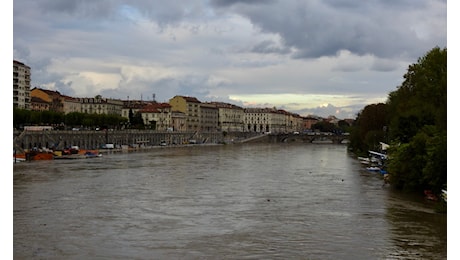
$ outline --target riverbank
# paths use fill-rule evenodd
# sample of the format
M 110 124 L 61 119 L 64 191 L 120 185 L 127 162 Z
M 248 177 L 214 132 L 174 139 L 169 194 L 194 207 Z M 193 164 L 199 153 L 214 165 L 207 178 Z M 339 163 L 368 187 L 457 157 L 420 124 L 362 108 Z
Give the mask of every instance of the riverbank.
M 125 149 L 131 150 L 140 148 L 160 146 L 164 144 L 169 145 L 206 144 L 216 144 L 237 142 L 262 134 L 251 132 L 237 132 L 233 133 L 213 132 L 161 132 L 149 130 L 125 130 L 103 131 L 62 131 L 55 130 L 51 131 L 14 131 L 13 136 L 13 149 L 18 153 L 23 153 L 28 150 L 37 149 L 43 149 L 62 150 L 71 146 L 77 146 L 83 149 L 101 149 L 112 148 Z

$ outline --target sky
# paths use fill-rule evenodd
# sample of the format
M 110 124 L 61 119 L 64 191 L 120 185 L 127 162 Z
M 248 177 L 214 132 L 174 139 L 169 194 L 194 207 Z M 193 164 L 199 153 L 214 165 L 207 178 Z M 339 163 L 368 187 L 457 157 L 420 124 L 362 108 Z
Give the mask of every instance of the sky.
M 65 0 L 14 0 L 13 5 L 13 58 L 30 66 L 32 70 L 32 86 L 58 91 L 62 94 L 77 97 L 92 97 L 99 95 L 109 98 L 166 102 L 176 95 L 193 96 L 203 102 L 222 101 L 245 107 L 274 107 L 302 115 L 335 116 L 342 119 L 353 118 L 367 105 L 386 101 L 388 94 L 400 85 L 409 65 L 414 63 L 434 47 L 447 47 L 447 0 L 377 0 L 367 1 L 345 0 L 310 0 L 306 1 L 284 0 L 193 0 L 181 1 L 129 0 Z

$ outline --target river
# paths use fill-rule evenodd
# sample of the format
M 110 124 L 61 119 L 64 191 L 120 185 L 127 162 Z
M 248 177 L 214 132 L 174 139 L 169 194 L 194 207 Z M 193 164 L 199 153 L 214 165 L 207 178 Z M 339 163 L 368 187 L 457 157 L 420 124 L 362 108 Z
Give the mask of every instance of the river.
M 178 147 L 166 147 L 137 152 L 110 153 L 94 159 L 40 161 L 16 163 L 13 168 L 14 182 L 13 197 L 14 259 L 447 259 L 447 215 L 433 212 L 433 203 L 414 196 L 402 194 L 383 184 L 382 178 L 377 173 L 367 172 L 342 144 L 252 144 Z

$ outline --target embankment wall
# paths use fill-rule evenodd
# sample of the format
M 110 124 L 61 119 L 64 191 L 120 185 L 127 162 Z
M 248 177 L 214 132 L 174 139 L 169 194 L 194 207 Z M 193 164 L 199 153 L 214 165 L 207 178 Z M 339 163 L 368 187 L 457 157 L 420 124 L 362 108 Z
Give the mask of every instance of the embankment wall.
M 203 143 L 210 144 L 214 143 L 235 142 L 254 136 L 257 133 L 246 133 L 242 132 L 238 133 L 207 132 L 161 132 L 149 130 L 130 130 L 96 131 L 86 130 L 88 131 L 66 131 L 52 130 L 50 131 L 14 131 L 13 136 L 14 150 L 21 151 L 31 149 L 35 147 L 40 148 L 44 147 L 47 148 L 61 149 L 72 146 L 78 146 L 83 149 L 97 149 L 101 148 L 106 144 L 112 144 L 116 147 L 120 147 L 121 145 L 138 146 L 142 145 L 147 146 L 152 146 L 159 145 L 163 141 L 169 144 L 186 144 L 190 142 Z

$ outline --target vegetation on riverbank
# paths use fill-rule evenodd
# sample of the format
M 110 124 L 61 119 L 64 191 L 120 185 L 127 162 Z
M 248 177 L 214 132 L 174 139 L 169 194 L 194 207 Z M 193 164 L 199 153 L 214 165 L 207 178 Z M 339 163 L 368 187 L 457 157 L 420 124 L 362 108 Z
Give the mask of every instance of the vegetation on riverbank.
M 13 113 L 13 128 L 20 129 L 26 125 L 50 125 L 54 126 L 58 129 L 69 127 L 67 128 L 78 127 L 93 128 L 98 127 L 117 128 L 128 123 L 128 119 L 118 115 L 96 114 L 92 114 L 77 112 L 73 112 L 66 114 L 62 112 L 46 111 L 33 111 L 31 110 L 14 108 Z
M 405 75 L 402 84 L 389 94 L 386 103 L 372 104 L 367 106 L 358 114 L 354 125 L 351 131 L 349 148 L 358 155 L 367 155 L 367 150 L 376 150 L 380 141 L 391 145 L 388 151 L 389 160 L 387 165 L 390 176 L 390 184 L 398 189 L 416 191 L 432 190 L 435 194 L 440 194 L 442 189 L 447 189 L 447 49 L 435 47 L 413 64 L 409 66 Z

